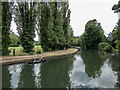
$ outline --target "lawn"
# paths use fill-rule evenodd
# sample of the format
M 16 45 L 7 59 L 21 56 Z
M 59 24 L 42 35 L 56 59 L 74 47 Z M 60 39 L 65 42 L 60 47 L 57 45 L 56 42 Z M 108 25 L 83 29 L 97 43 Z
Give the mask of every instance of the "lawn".
M 18 56 L 28 55 L 28 54 L 23 52 L 23 47 L 15 47 L 15 55 Z M 42 53 L 42 49 L 40 45 L 38 46 L 34 46 L 34 53 L 32 54 L 37 54 L 36 51 L 41 51 Z M 13 51 L 14 47 L 9 47 L 9 50 L 11 50 L 11 53 L 8 55 L 12 56 L 13 55 Z

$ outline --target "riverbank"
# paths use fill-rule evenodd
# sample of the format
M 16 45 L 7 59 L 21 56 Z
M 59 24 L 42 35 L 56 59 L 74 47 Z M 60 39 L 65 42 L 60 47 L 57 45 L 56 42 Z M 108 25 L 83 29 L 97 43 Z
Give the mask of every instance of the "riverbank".
M 9 56 L 3 57 L 5 56 L 0 57 L 0 65 L 16 64 L 18 63 L 31 62 L 32 60 L 32 58 L 39 59 L 40 57 L 44 57 L 43 58 L 48 60 L 56 58 L 63 56 L 66 56 L 71 55 L 77 52 L 79 50 L 77 49 L 69 49 L 67 50 L 62 50 L 51 52 L 46 52 L 42 54 L 33 55 L 21 56 Z

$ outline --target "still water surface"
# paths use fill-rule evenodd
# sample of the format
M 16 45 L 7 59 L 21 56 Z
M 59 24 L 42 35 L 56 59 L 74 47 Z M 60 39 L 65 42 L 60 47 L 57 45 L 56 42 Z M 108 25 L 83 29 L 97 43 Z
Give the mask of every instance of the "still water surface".
M 105 88 L 109 88 L 120 87 L 120 57 L 119 57 L 116 55 L 103 53 L 99 53 L 95 51 L 82 51 L 72 56 L 65 58 L 54 60 L 50 60 L 43 63 L 37 64 L 34 65 L 25 63 L 21 64 L 17 64 L 13 65 L 5 66 L 2 67 L 2 84 L 3 88 L 69 88 L 67 87 L 76 88 L 100 88 L 98 87 Z

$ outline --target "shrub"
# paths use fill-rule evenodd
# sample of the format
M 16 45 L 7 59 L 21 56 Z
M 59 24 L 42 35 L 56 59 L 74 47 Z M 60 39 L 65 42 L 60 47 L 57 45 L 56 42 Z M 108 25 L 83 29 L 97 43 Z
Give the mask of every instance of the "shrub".
M 41 54 L 42 52 L 40 50 L 35 52 L 38 54 Z
M 104 51 L 108 52 L 112 52 L 114 50 L 112 49 L 113 47 L 109 45 L 107 46 L 105 46 L 103 50 Z
M 110 52 L 114 51 L 114 49 L 111 45 L 107 44 L 109 43 L 101 42 L 98 47 L 99 47 L 99 49 L 106 52 Z

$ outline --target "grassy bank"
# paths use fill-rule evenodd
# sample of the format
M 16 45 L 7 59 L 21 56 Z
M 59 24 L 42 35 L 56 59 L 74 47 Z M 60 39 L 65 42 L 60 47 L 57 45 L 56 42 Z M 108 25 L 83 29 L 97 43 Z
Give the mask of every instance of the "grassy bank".
M 29 55 L 29 54 L 23 52 L 23 47 L 9 47 L 9 50 L 12 51 L 8 54 L 11 56 L 13 56 L 13 49 L 15 49 L 15 54 L 16 56 L 20 56 Z M 34 46 L 34 50 L 33 48 L 34 52 L 33 54 L 38 54 L 35 52 L 40 51 L 42 52 L 42 49 L 40 45 L 38 46 Z

